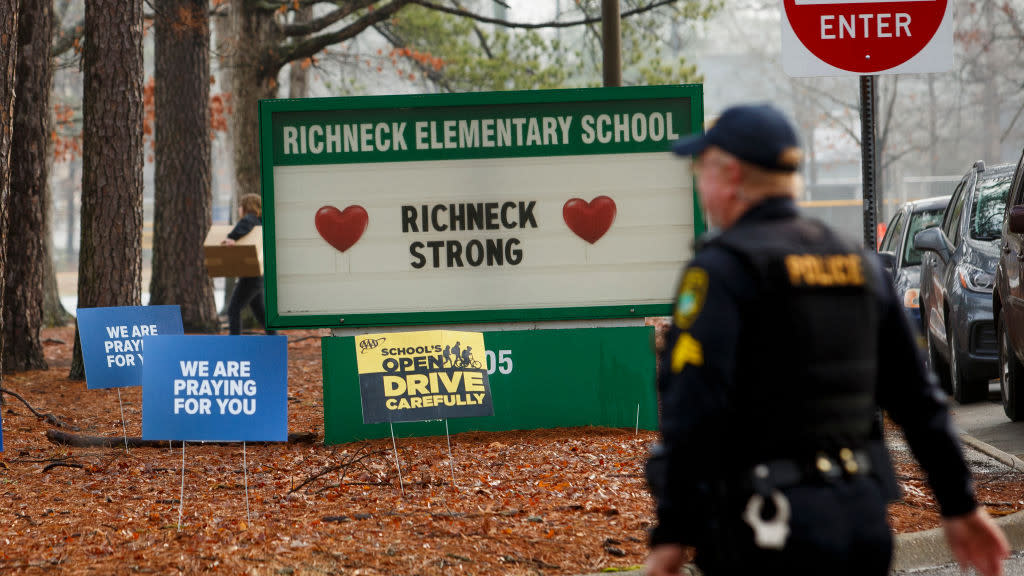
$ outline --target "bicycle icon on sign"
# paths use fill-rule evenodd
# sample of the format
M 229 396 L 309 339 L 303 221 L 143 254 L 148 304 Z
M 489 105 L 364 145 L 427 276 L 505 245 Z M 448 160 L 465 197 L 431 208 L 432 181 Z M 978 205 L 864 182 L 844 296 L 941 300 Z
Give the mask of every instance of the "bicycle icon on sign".
M 480 369 L 482 366 L 481 362 L 473 358 L 472 351 L 472 347 L 468 346 L 460 352 L 457 342 L 456 346 L 450 349 L 451 355 L 447 354 L 450 350 L 446 348 L 444 359 L 444 363 L 451 368 L 467 368 Z

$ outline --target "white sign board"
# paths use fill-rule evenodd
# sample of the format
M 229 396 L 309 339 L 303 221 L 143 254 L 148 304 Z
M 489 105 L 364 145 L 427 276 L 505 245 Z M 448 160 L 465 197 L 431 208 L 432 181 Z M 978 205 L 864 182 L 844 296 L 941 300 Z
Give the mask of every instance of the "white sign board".
M 274 327 L 402 324 L 614 317 L 667 314 L 680 269 L 689 258 L 695 231 L 692 184 L 687 162 L 669 153 L 670 143 L 700 126 L 699 86 L 344 99 L 261 102 L 265 246 L 269 324 Z

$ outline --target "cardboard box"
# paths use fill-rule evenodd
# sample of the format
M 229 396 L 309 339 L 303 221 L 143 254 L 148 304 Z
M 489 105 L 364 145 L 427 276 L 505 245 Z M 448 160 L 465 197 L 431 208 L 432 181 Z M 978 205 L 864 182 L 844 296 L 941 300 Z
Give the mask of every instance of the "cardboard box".
M 262 227 L 258 226 L 245 236 L 237 240 L 234 245 L 221 245 L 222 241 L 226 239 L 229 232 L 233 229 L 233 225 L 212 225 L 204 243 L 204 260 L 209 277 L 254 277 L 263 275 L 263 252 Z

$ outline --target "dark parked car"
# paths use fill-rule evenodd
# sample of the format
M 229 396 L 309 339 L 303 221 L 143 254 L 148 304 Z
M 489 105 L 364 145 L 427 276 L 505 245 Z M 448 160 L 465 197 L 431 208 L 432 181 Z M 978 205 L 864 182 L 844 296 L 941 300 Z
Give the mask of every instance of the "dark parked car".
M 922 253 L 913 246 L 913 239 L 917 232 L 940 224 L 950 196 L 943 196 L 904 203 L 890 220 L 879 248 L 879 256 L 887 270 L 891 273 L 895 288 L 903 304 L 904 309 L 914 326 L 923 330 L 919 305 L 920 277 Z
M 928 360 L 944 387 L 958 402 L 966 403 L 983 399 L 987 394 L 989 380 L 998 376 L 998 347 L 993 312 L 994 275 L 1000 252 L 999 246 L 1006 201 L 1015 165 L 1005 164 L 987 167 L 979 160 L 965 175 L 955 189 L 946 210 L 941 226 L 918 232 L 914 239 L 916 248 L 928 252 L 923 259 L 921 273 L 921 312 L 928 350 Z
M 993 309 L 996 321 L 999 344 L 1000 384 L 1004 412 L 1013 421 L 1024 420 L 1024 367 L 1021 362 L 1024 357 L 1024 287 L 1021 283 L 1024 278 L 1024 181 L 1024 155 L 1022 155 L 1013 177 L 1007 201 L 1004 207 L 1005 217 L 1001 230 L 1000 257 L 995 276 L 996 289 L 993 298 Z

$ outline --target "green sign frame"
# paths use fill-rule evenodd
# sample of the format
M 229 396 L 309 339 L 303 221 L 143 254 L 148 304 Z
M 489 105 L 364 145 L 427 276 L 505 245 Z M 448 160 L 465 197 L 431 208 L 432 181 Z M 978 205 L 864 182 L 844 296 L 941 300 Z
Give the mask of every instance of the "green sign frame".
M 523 430 L 561 427 L 592 426 L 653 430 L 658 426 L 658 403 L 655 382 L 654 328 L 650 325 L 634 327 L 493 331 L 483 332 L 494 412 L 493 416 L 448 419 L 449 432 Z M 322 342 L 325 445 L 389 437 L 391 428 L 388 423 L 363 424 L 355 336 L 323 338 Z M 394 423 L 394 433 L 400 437 L 436 436 L 445 434 L 444 423 L 436 421 Z
M 445 149 L 447 125 L 459 118 L 474 122 L 487 122 L 480 118 L 508 118 L 556 112 L 574 116 L 573 129 L 584 130 L 582 118 L 587 111 L 636 112 L 668 108 L 678 112 L 672 119 L 671 133 L 682 135 L 702 132 L 704 114 L 702 85 L 666 86 L 424 95 L 264 100 L 259 102 L 261 182 L 263 205 L 266 321 L 268 328 L 364 327 L 635 318 L 668 315 L 671 311 L 671 287 L 666 286 L 664 302 L 653 303 L 621 302 L 600 305 L 388 312 L 364 312 L 356 305 L 342 313 L 280 313 L 278 273 L 282 264 L 275 235 L 279 220 L 276 211 L 275 168 L 282 167 L 475 159 L 570 156 L 667 152 L 670 142 L 630 141 L 590 145 L 555 146 L 546 140 L 537 146 L 509 146 L 502 150 L 480 147 Z M 404 122 L 413 142 L 425 144 L 423 151 L 410 144 L 390 150 L 360 150 L 357 145 L 367 134 L 336 135 L 337 153 L 306 154 L 306 127 L 318 124 L 342 127 L 358 123 L 360 118 L 373 118 L 389 130 L 396 129 Z M 705 229 L 694 190 L 693 199 L 693 228 L 695 237 Z M 413 119 L 432 118 L 430 132 L 412 128 Z M 285 155 L 286 139 L 293 153 Z M 301 155 L 296 134 L 301 134 Z M 343 141 L 346 153 L 339 152 Z

